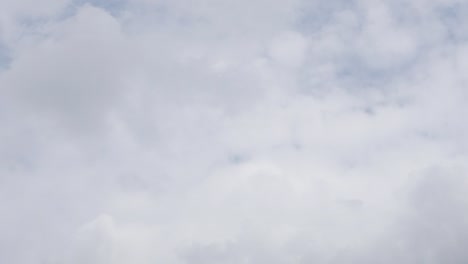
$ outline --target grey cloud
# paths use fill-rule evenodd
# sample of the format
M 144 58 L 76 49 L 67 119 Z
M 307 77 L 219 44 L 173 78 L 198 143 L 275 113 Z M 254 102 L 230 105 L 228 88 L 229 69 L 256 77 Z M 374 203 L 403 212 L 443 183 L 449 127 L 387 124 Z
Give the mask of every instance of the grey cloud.
M 9 63 L 11 60 L 10 53 L 9 55 L 8 49 L 1 44 L 0 45 L 0 71 L 2 71 L 7 68 L 8 68 Z
M 2 85 L 8 93 L 22 101 L 25 107 L 30 107 L 33 112 L 39 113 L 43 112 L 47 115 L 54 116 L 59 122 L 72 127 L 73 130 L 86 130 L 100 125 L 104 116 L 113 103 L 119 96 L 124 79 L 110 77 L 121 76 L 119 68 L 128 61 L 123 57 L 124 44 L 119 31 L 119 26 L 112 17 L 101 10 L 91 7 L 85 7 L 80 11 L 78 16 L 64 21 L 61 28 L 60 27 L 46 34 L 56 34 L 58 38 L 44 40 L 24 52 L 12 62 L 11 69 L 5 73 L 2 79 Z M 24 74 L 28 74 L 29 78 L 23 78 Z

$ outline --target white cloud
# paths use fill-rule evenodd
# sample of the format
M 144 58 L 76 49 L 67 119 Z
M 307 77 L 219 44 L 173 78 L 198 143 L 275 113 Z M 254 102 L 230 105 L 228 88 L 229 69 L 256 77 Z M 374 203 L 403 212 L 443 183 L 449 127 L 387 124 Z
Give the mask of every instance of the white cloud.
M 296 67 L 301 66 L 304 59 L 306 47 L 306 42 L 301 34 L 294 32 L 286 32 L 275 38 L 272 43 L 270 49 L 270 56 L 281 64 L 288 66 Z
M 463 26 L 465 4 L 459 1 L 309 1 L 158 1 L 136 0 L 111 3 L 49 2 L 36 9 L 34 2 L 1 2 L 0 54 L 8 54 L 7 66 L 0 72 L 0 241 L 0 262 L 14 263 L 264 263 L 464 263 L 467 225 L 464 221 L 468 204 L 464 194 L 467 187 L 467 127 L 462 120 L 467 112 L 464 70 L 468 62 L 463 32 L 452 28 L 455 20 Z M 447 21 L 447 12 L 454 16 Z

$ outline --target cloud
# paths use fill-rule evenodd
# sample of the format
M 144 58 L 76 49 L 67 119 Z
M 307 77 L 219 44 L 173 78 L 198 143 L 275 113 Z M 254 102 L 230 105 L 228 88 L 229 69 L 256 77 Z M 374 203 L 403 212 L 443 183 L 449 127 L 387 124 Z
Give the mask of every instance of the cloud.
M 467 143 L 465 71 L 468 60 L 464 34 L 466 4 L 459 1 L 290 1 L 172 1 L 131 0 L 125 1 L 49 1 L 40 7 L 26 0 L 0 3 L 0 214 L 0 261 L 4 263 L 175 263 L 464 263 L 468 258 L 464 252 L 466 232 Z

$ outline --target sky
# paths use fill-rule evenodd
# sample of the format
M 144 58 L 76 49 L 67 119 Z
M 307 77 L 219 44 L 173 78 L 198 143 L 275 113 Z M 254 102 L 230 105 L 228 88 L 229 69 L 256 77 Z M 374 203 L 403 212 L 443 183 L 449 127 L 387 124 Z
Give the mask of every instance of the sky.
M 19 264 L 248 264 L 329 264 L 358 263 L 363 264 L 468 263 L 468 124 L 464 121 L 468 113 L 468 2 L 458 0 L 100 0 L 0 0 L 0 263 Z

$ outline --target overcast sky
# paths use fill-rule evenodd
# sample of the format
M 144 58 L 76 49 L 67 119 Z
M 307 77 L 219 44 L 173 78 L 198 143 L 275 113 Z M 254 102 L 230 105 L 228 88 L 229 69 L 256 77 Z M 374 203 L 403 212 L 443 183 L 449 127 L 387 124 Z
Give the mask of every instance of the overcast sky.
M 468 2 L 459 0 L 88 0 L 0 0 L 0 264 L 327 264 L 416 264 L 468 264 L 468 75 Z

